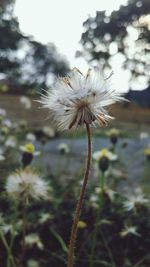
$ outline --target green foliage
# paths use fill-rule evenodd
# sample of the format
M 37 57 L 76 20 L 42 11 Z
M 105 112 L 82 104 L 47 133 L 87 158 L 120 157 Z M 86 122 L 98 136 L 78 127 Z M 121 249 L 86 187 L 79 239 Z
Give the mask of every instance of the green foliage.
M 56 138 L 48 136 L 43 144 L 42 137 L 45 134 L 42 128 L 40 132 L 33 132 L 36 136 L 35 144 L 37 149 L 41 151 L 40 156 L 35 156 L 29 168 L 39 173 L 48 184 L 50 188 L 48 198 L 43 200 L 31 200 L 26 208 L 26 231 L 25 238 L 26 242 L 24 256 L 22 256 L 23 244 L 23 203 L 22 198 L 14 200 L 9 197 L 5 188 L 7 177 L 17 169 L 21 167 L 22 151 L 20 151 L 20 145 L 31 141 L 27 141 L 26 137 L 27 133 L 31 131 L 25 123 L 11 121 L 11 123 L 7 122 L 5 112 L 1 110 L 0 127 L 0 145 L 5 159 L 0 161 L 1 178 L 0 191 L 0 267 L 16 266 L 21 267 L 22 261 L 24 266 L 32 266 L 31 263 L 41 267 L 65 267 L 66 263 L 69 239 L 75 205 L 79 195 L 80 185 L 84 172 L 84 167 L 82 166 L 83 158 L 80 154 L 79 147 L 73 152 L 72 145 L 76 142 L 75 138 L 69 140 L 70 150 L 68 153 L 61 154 L 56 145 Z M 94 232 L 96 227 L 97 234 L 92 262 L 94 267 L 119 267 L 123 266 L 130 267 L 148 267 L 150 263 L 149 251 L 150 241 L 149 237 L 150 227 L 149 182 L 148 183 L 149 165 L 149 159 L 145 158 L 145 167 L 143 177 L 140 183 L 131 180 L 126 170 L 129 163 L 134 169 L 133 160 L 137 161 L 137 158 L 141 155 L 141 151 L 134 153 L 134 159 L 131 153 L 131 139 L 129 139 L 125 147 L 121 147 L 121 143 L 125 140 L 119 135 L 123 136 L 120 131 L 115 147 L 110 147 L 114 152 L 118 154 L 118 160 L 110 163 L 109 169 L 104 178 L 103 198 L 100 191 L 101 173 L 93 161 L 89 184 L 85 198 L 81 218 L 83 227 L 78 227 L 78 233 L 76 249 L 76 267 L 90 266 L 91 252 Z M 111 144 L 105 130 L 105 138 L 109 147 Z M 104 132 L 103 137 L 97 136 L 98 143 L 104 140 Z M 129 149 L 128 158 L 126 158 L 126 149 Z M 67 137 L 62 141 L 67 143 Z M 136 141 L 133 146 L 135 146 L 140 141 Z M 62 140 L 58 136 L 58 143 Z M 57 160 L 53 162 L 55 155 Z M 76 168 L 76 162 L 80 163 Z M 95 148 L 100 149 L 101 145 Z M 144 160 L 144 150 L 143 152 L 143 162 Z M 8 123 L 9 127 L 4 124 Z M 82 135 L 82 143 L 84 139 Z

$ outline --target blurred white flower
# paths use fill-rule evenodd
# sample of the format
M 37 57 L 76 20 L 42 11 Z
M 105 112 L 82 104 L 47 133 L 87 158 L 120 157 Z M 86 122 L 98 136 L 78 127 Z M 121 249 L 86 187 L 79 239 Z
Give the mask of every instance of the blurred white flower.
M 0 152 L 0 161 L 4 161 L 5 160 L 5 156 Z
M 9 128 L 7 126 L 3 125 L 2 125 L 0 129 L 1 135 L 5 136 L 4 135 L 6 136 L 9 132 Z
M 103 149 L 98 151 L 94 152 L 92 156 L 94 160 L 98 161 L 103 157 L 109 158 L 107 159 L 110 161 L 116 161 L 118 157 L 117 155 L 104 148 Z
M 9 195 L 16 198 L 21 198 L 22 200 L 24 196 L 26 199 L 35 198 L 33 199 L 43 198 L 47 197 L 48 189 L 48 184 L 37 174 L 33 172 L 28 169 L 24 169 L 26 170 L 19 170 L 9 176 L 7 180 L 6 186 L 6 190 Z
M 149 137 L 149 134 L 145 132 L 141 132 L 139 136 L 141 140 L 146 139 Z
M 5 146 L 8 147 L 16 147 L 17 143 L 16 138 L 13 136 L 9 136 L 5 142 Z
M 48 126 L 44 126 L 43 129 L 44 135 L 45 133 L 48 137 L 53 138 L 55 135 L 55 131 L 52 127 Z
M 46 96 L 43 95 L 40 102 L 42 103 L 44 107 L 49 109 L 58 128 L 61 130 L 76 128 L 79 126 L 83 126 L 84 124 L 95 125 L 95 122 L 102 126 L 106 125 L 109 120 L 113 118 L 107 114 L 106 107 L 114 103 L 123 99 L 120 93 L 114 90 L 110 87 L 109 79 L 104 79 L 100 73 L 99 69 L 89 69 L 85 76 L 76 68 L 74 68 L 68 77 L 58 78 L 52 89 L 48 91 Z
M 36 141 L 36 136 L 32 133 L 28 133 L 26 136 L 26 138 L 27 140 L 32 142 Z
M 22 103 L 25 108 L 26 109 L 30 109 L 32 105 L 31 102 L 31 101 L 28 97 L 24 96 L 21 96 L 20 99 L 21 104 Z
M 4 156 L 0 154 L 0 161 L 4 161 L 5 159 L 5 157 Z
M 0 161 L 1 161 L 5 160 L 5 156 L 3 155 L 4 151 L 0 148 Z
M 40 267 L 39 263 L 35 260 L 33 259 L 31 259 L 27 261 L 27 267 Z
M 39 223 L 42 224 L 48 221 L 53 218 L 53 215 L 52 215 L 48 213 L 43 213 L 45 214 L 42 214 L 39 220 Z
M 36 245 L 39 249 L 43 249 L 43 245 L 39 237 L 36 233 L 34 233 L 27 235 L 25 238 L 25 244 L 30 247 L 33 247 L 31 246 Z
M 116 193 L 116 192 L 108 187 L 104 187 L 103 191 L 108 197 L 111 201 L 115 201 L 114 200 Z M 101 187 L 96 187 L 95 190 L 96 194 L 99 195 L 102 191 Z
M 0 108 L 0 116 L 5 117 L 6 115 L 7 114 L 5 109 Z
M 98 202 L 98 195 L 93 195 L 95 194 L 91 195 L 89 201 L 90 201 L 90 205 L 94 208 L 98 208 L 99 207 Z
M 10 224 L 6 224 L 4 218 L 3 214 L 1 212 L 0 215 L 0 232 L 1 230 L 4 234 L 8 234 L 6 233 L 11 232 L 12 234 L 13 230 L 13 226 Z
M 64 143 L 60 143 L 58 146 L 58 151 L 59 149 L 60 153 L 64 154 L 68 154 L 70 151 L 70 149 L 68 145 Z
M 12 124 L 11 120 L 7 119 L 6 119 L 2 121 L 2 124 L 7 127 L 10 128 L 11 128 L 13 124 Z
M 149 201 L 148 199 L 143 196 L 145 195 L 140 194 L 138 195 L 130 195 L 132 196 L 128 197 L 128 201 L 127 199 L 123 204 L 124 209 L 128 211 L 129 211 L 136 208 L 137 206 L 141 206 L 146 205 L 150 202 Z
M 135 226 L 128 226 L 130 227 L 126 226 L 125 227 L 120 233 L 120 236 L 123 237 L 125 237 L 129 235 L 134 235 L 140 237 L 141 236 L 137 231 L 137 227 Z
M 1 232 L 2 230 L 4 234 L 8 234 L 6 233 L 10 232 L 12 233 L 13 231 L 13 229 L 12 225 L 8 224 L 3 224 L 5 225 L 0 226 Z

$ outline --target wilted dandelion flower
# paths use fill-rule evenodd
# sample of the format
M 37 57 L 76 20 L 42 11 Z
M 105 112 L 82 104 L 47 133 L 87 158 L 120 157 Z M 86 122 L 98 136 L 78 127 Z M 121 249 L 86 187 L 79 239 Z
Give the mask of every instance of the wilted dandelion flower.
M 21 199 L 25 198 L 28 200 L 32 198 L 34 199 L 43 198 L 47 197 L 48 187 L 47 183 L 37 174 L 30 170 L 26 169 L 24 170 L 19 170 L 9 176 L 7 180 L 6 186 L 6 190 L 9 195 L 16 198 L 21 198 Z
M 60 78 L 59 77 L 52 89 L 48 91 L 46 96 L 42 96 L 41 102 L 43 106 L 49 109 L 54 120 L 57 126 L 60 130 L 71 129 L 77 128 L 79 126 L 83 126 L 84 124 L 95 125 L 95 122 L 102 126 L 106 125 L 109 120 L 113 118 L 107 114 L 106 107 L 122 99 L 119 92 L 117 92 L 111 89 L 109 83 L 109 79 L 104 79 L 101 75 L 98 69 L 89 69 L 85 76 L 76 68 L 74 68 L 68 77 Z

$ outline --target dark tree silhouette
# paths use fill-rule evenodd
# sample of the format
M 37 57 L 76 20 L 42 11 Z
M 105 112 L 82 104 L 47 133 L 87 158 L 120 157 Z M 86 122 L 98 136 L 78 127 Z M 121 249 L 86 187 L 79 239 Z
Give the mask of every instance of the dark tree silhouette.
M 99 63 L 102 69 L 111 68 L 111 61 L 112 57 L 115 57 L 118 53 L 124 56 L 124 60 L 123 67 L 131 71 L 131 83 L 137 79 L 142 78 L 146 79 L 148 85 L 150 82 L 150 16 L 150 0 L 129 0 L 126 6 L 120 6 L 119 10 L 113 12 L 109 15 L 104 11 L 97 11 L 95 17 L 90 17 L 83 23 L 85 30 L 83 34 L 80 41 L 83 47 L 83 51 L 77 51 L 77 56 L 84 56 L 87 60 L 89 62 L 95 61 Z

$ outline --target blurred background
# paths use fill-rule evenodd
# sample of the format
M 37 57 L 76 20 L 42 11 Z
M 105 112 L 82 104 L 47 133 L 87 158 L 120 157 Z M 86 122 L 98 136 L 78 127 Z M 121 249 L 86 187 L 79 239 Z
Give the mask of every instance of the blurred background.
M 42 1 L 27 0 L 5 1 L 1 0 L 0 19 L 0 31 L 1 35 L 0 48 L 0 91 L 1 95 L 0 102 L 1 106 L 9 110 L 10 108 L 10 117 L 16 106 L 14 101 L 17 101 L 19 106 L 18 95 L 24 95 L 35 96 L 52 85 L 56 77 L 66 75 L 68 71 L 75 66 L 79 68 L 82 72 L 86 72 L 89 66 L 98 66 L 106 77 L 110 75 L 112 69 L 114 73 L 112 80 L 114 88 L 126 94 L 126 98 L 131 101 L 122 112 L 114 109 L 115 115 L 118 119 L 141 123 L 149 123 L 150 93 L 150 46 L 149 42 L 150 38 L 150 6 L 148 0 L 139 1 L 133 0 L 128 2 L 124 0 L 108 1 L 101 1 L 95 0 L 88 3 L 81 1 L 71 2 L 68 0 L 62 2 L 56 1 L 52 5 L 51 1 L 45 0 L 43 4 Z M 20 117 L 22 112 L 16 112 L 15 116 Z M 40 122 L 43 118 L 38 113 Z
M 106 78 L 113 72 L 111 79 L 112 85 L 115 89 L 123 93 L 128 102 L 118 103 L 110 107 L 110 114 L 116 118 L 106 128 L 93 128 L 93 152 L 100 152 L 98 158 L 93 157 L 93 164 L 89 186 L 87 192 L 86 202 L 79 227 L 80 236 L 77 245 L 77 258 L 76 267 L 150 267 L 149 249 L 150 245 L 150 149 L 150 0 L 95 0 L 89 1 L 51 0 L 0 0 L 0 149 L 0 172 L 1 176 L 0 193 L 0 248 L 2 252 L 0 256 L 0 267 L 61 267 L 66 266 L 66 258 L 67 248 L 74 209 L 84 171 L 84 165 L 86 154 L 86 141 L 84 128 L 73 132 L 58 133 L 48 118 L 48 111 L 41 108 L 40 104 L 35 101 L 40 99 L 40 94 L 52 86 L 58 76 L 65 76 L 74 67 L 79 68 L 85 74 L 88 68 L 98 66 Z M 37 171 L 48 182 L 50 189 L 49 198 L 41 202 L 31 202 L 26 209 L 26 215 L 29 222 L 26 231 L 22 230 L 22 203 L 20 204 L 18 213 L 14 215 L 14 208 L 7 194 L 6 185 L 8 176 L 17 169 L 21 169 L 27 166 Z M 106 177 L 103 199 L 103 205 L 100 210 L 102 220 L 97 241 L 91 241 L 96 223 L 96 212 L 100 190 L 99 179 L 104 172 Z M 110 163 L 106 174 L 101 168 L 100 160 L 104 155 Z M 31 154 L 29 162 L 25 162 L 24 152 Z M 14 263 L 10 255 L 11 251 L 14 256 Z M 25 243 L 25 235 L 21 232 L 26 232 L 27 238 Z M 95 255 L 91 253 L 94 245 Z M 20 257 L 23 248 L 24 256 Z M 24 245 L 21 244 L 24 237 Z

